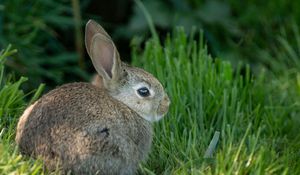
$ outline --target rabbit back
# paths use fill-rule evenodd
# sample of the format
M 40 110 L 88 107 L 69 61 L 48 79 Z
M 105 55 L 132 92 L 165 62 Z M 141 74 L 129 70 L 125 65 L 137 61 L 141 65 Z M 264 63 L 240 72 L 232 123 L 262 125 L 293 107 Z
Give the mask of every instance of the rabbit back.
M 32 106 L 29 113 L 22 116 L 18 125 L 16 140 L 20 148 L 20 151 L 28 155 L 32 155 L 36 157 L 42 157 L 48 169 L 53 170 L 59 167 L 64 172 L 71 171 L 76 174 L 93 174 L 97 173 L 104 174 L 133 174 L 140 161 L 144 159 L 150 149 L 152 137 L 152 125 L 124 104 L 114 99 L 103 89 L 98 88 L 88 83 L 70 83 L 62 86 L 49 92 L 45 95 Z

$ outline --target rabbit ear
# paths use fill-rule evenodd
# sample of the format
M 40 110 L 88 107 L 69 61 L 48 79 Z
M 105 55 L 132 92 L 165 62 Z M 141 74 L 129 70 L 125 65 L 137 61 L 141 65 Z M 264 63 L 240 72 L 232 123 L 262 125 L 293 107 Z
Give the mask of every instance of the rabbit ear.
M 107 81 L 113 80 L 117 80 L 119 76 L 119 71 L 121 68 L 121 61 L 119 57 L 119 54 L 112 40 L 105 30 L 98 24 L 92 20 L 89 20 L 86 26 L 85 37 L 85 42 L 87 51 L 92 61 L 95 68 L 100 75 Z

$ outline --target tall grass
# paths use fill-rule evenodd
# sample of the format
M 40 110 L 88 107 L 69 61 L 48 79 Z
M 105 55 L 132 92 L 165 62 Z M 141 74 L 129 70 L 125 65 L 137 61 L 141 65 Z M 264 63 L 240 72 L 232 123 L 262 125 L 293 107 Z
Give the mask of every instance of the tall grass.
M 33 102 L 40 95 L 44 85 L 40 85 L 37 91 L 33 91 L 28 94 L 24 94 L 20 86 L 28 79 L 23 77 L 18 80 L 14 81 L 12 76 L 6 75 L 4 71 L 4 64 L 7 58 L 16 53 L 16 50 L 12 50 L 10 46 L 8 48 L 0 52 L 0 174 L 38 174 L 42 173 L 43 167 L 41 162 L 25 159 L 21 156 L 16 147 L 14 143 L 15 130 L 17 121 L 21 113 L 24 109 L 26 105 L 25 98 L 29 95 L 34 95 L 31 99 Z
M 164 84 L 172 102 L 168 115 L 161 121 L 154 124 L 155 132 L 152 150 L 147 161 L 140 165 L 139 174 L 300 174 L 299 157 L 300 139 L 298 126 L 300 125 L 299 115 L 300 111 L 299 105 L 299 95 L 292 93 L 292 86 L 283 89 L 285 79 L 270 79 L 278 75 L 275 71 L 271 77 L 269 72 L 263 71 L 255 76 L 251 75 L 250 67 L 240 64 L 236 70 L 232 68 L 231 63 L 209 56 L 203 37 L 195 32 L 188 37 L 181 27 L 166 37 L 164 42 L 160 41 L 155 37 L 147 42 L 142 52 L 141 47 L 133 42 L 132 52 L 133 64 L 142 67 L 151 72 Z M 22 78 L 16 82 L 8 75 L 4 75 L 3 66 L 4 61 L 0 61 L 1 69 L 0 103 L 2 112 L 0 116 L 0 174 L 44 174 L 41 162 L 22 157 L 15 148 L 14 137 L 16 121 L 27 104 L 24 99 L 31 94 L 24 94 L 20 87 L 26 79 Z M 30 101 L 34 101 L 41 94 L 42 86 L 35 93 Z M 1 60 L 10 55 L 11 51 L 7 50 L 2 52 Z M 206 150 L 210 152 L 207 157 Z M 220 133 L 219 138 L 215 137 Z
M 243 73 L 240 65 L 235 71 L 229 62 L 212 58 L 208 53 L 202 38 L 194 41 L 194 35 L 188 38 L 182 28 L 174 32 L 172 36 L 168 36 L 163 45 L 155 39 L 148 41 L 143 52 L 139 52 L 139 47 L 135 46 L 133 50 L 133 63 L 151 72 L 163 82 L 171 98 L 172 103 L 168 115 L 160 122 L 155 125 L 155 134 L 153 148 L 148 161 L 141 167 L 141 172 L 151 174 L 273 174 L 300 173 L 299 158 L 295 155 L 299 149 L 299 135 L 296 130 L 300 123 L 296 117 L 299 113 L 299 104 L 290 103 L 288 99 L 275 100 L 284 93 L 280 91 L 273 92 L 271 85 L 263 72 L 257 77 L 251 76 L 249 66 Z M 216 130 L 221 132 L 220 142 L 212 159 L 204 158 L 204 154 Z

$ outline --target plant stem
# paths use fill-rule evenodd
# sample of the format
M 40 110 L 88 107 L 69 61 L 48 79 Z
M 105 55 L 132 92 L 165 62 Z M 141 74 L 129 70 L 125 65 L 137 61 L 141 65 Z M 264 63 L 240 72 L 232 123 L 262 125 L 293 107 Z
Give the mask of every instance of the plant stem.
M 73 16 L 74 14 L 75 29 L 76 49 L 79 56 L 78 63 L 80 68 L 83 70 L 85 69 L 84 56 L 83 41 L 82 37 L 83 38 L 81 26 L 81 24 L 82 19 L 81 18 L 80 7 L 79 7 L 80 5 L 78 0 L 72 0 Z

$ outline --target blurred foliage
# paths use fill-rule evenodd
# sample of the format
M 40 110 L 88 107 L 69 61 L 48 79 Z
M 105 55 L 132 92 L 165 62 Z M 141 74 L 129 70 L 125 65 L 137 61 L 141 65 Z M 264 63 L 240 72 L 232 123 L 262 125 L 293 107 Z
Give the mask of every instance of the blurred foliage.
M 50 84 L 61 84 L 66 81 L 82 79 L 86 79 L 87 77 L 86 73 L 82 70 L 80 70 L 77 64 L 78 60 L 78 54 L 72 50 L 75 44 L 73 40 L 70 41 L 71 45 L 63 45 L 61 41 L 66 38 L 73 38 L 73 25 L 74 25 L 71 6 L 69 1 L 53 0 L 38 0 L 34 1 L 26 0 L 2 0 L 1 3 L 0 28 L 0 48 L 5 48 L 8 44 L 12 44 L 19 52 L 12 57 L 15 59 L 9 59 L 7 63 L 11 68 L 17 71 L 18 75 L 22 75 L 30 77 L 30 88 L 35 87 L 42 82 L 46 81 Z M 63 35 L 59 35 L 58 31 L 65 34 Z
M 299 10 L 300 5 L 300 1 L 271 0 L 262 2 L 258 0 L 246 1 L 228 0 L 224 1 L 214 0 L 205 1 L 187 0 L 169 0 L 165 1 L 155 0 L 144 0 L 143 2 L 153 19 L 155 25 L 160 33 L 163 34 L 170 30 L 175 26 L 183 26 L 189 34 L 193 25 L 204 30 L 205 39 L 207 40 L 210 53 L 232 61 L 235 65 L 239 60 L 248 61 L 254 68 L 261 63 L 264 55 L 260 55 L 259 52 L 266 51 L 274 56 L 278 44 L 280 44 L 277 39 L 282 30 L 286 30 L 286 38 L 293 44 L 295 40 L 292 34 L 295 21 L 300 21 L 300 14 Z M 136 34 L 143 36 L 147 36 L 148 26 L 142 10 L 135 4 L 133 8 L 133 13 L 129 20 L 128 24 L 116 30 L 116 35 L 129 38 Z M 269 59 L 266 66 L 273 61 Z
M 206 38 L 209 40 L 213 40 L 213 34 L 221 34 L 222 36 L 229 35 L 235 35 L 239 34 L 238 27 L 230 13 L 230 8 L 228 4 L 223 2 L 217 1 L 189 1 L 173 0 L 169 1 L 149 0 L 142 1 L 149 12 L 153 19 L 155 25 L 159 30 L 164 31 L 169 31 L 175 26 L 182 26 L 187 29 L 187 32 L 189 32 L 193 26 L 204 29 L 206 33 Z M 131 32 L 127 33 L 122 29 L 117 30 L 116 32 L 125 37 L 131 37 L 135 34 L 144 34 L 148 30 L 148 26 L 146 21 L 144 15 L 143 11 L 135 4 L 133 8 L 133 14 L 125 28 Z
M 292 48 L 297 48 L 297 39 L 295 35 L 299 30 L 299 24 L 295 23 L 300 20 L 300 1 L 271 0 L 262 2 L 258 0 L 245 1 L 231 0 L 163 0 L 143 0 L 142 2 L 149 13 L 161 39 L 166 38 L 166 33 L 176 26 L 183 26 L 189 34 L 193 26 L 203 29 L 209 53 L 220 58 L 230 60 L 236 68 L 239 61 L 246 61 L 250 63 L 252 72 L 259 73 L 258 69 L 262 66 L 272 70 L 277 69 L 285 69 L 285 67 L 275 66 L 277 60 L 289 60 L 283 39 L 287 41 Z M 42 82 L 46 82 L 50 88 L 59 84 L 72 81 L 86 81 L 89 77 L 88 72 L 94 72 L 87 55 L 85 60 L 87 65 L 86 70 L 82 70 L 78 64 L 82 53 L 77 53 L 75 45 L 75 23 L 71 1 L 65 0 L 38 0 L 34 1 L 24 0 L 2 0 L 0 4 L 0 49 L 10 44 L 20 51 L 5 63 L 19 75 L 30 77 L 27 90 L 35 87 Z M 126 61 L 130 61 L 130 41 L 133 36 L 139 35 L 139 42 L 143 42 L 150 36 L 149 27 L 146 21 L 144 11 L 133 1 L 114 0 L 109 2 L 104 0 L 87 0 L 79 2 L 82 16 L 81 27 L 84 28 L 84 24 L 89 17 L 95 19 L 104 26 L 112 36 L 119 50 Z M 299 60 L 299 54 L 295 55 L 293 60 Z M 295 66 L 290 64 L 284 66 Z
M 300 21 L 300 14 L 299 10 L 300 5 L 300 1 L 292 1 L 278 0 L 266 1 L 262 2 L 257 0 L 249 1 L 238 1 L 230 0 L 228 1 L 232 8 L 232 13 L 235 17 L 235 21 L 239 24 L 239 28 L 241 29 L 243 34 L 241 39 L 242 39 L 235 51 L 238 49 L 242 49 L 243 53 L 244 53 L 257 61 L 260 59 L 254 51 L 254 50 L 269 49 L 273 47 L 276 42 L 276 37 L 280 34 L 281 30 L 285 29 L 289 32 L 292 33 L 294 21 Z M 289 35 L 287 39 L 294 40 L 294 36 Z

